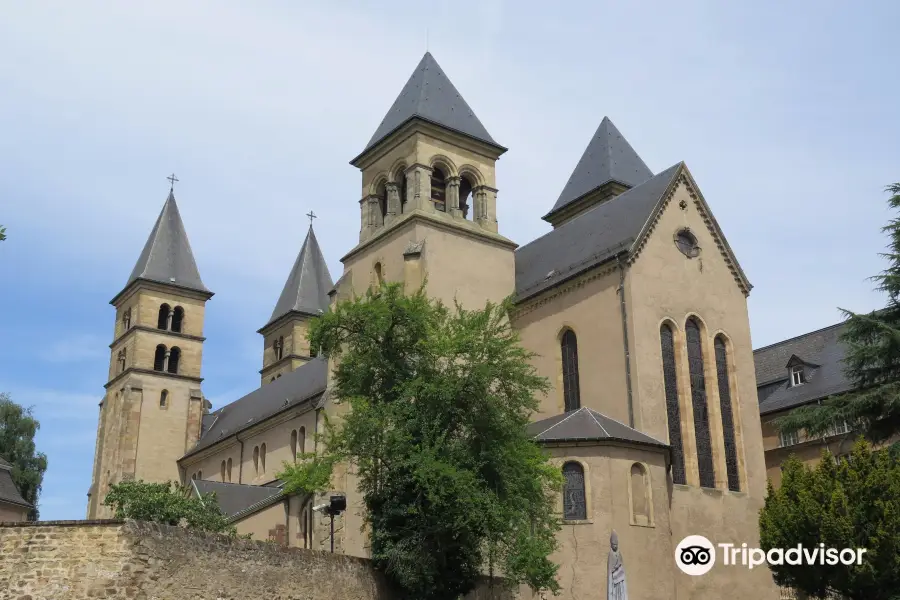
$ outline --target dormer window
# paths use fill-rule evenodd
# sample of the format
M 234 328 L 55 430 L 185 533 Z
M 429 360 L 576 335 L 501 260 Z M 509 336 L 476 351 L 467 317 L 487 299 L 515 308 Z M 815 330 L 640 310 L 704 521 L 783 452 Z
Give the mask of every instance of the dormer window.
M 806 379 L 803 366 L 801 365 L 795 365 L 790 368 L 790 379 L 792 387 L 801 385 L 806 382 Z

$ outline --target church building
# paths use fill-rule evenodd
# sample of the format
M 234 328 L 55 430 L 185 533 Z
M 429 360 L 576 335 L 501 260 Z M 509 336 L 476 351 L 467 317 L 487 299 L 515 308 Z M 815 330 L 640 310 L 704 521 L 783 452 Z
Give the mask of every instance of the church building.
M 630 600 L 706 598 L 779 598 L 769 570 L 719 565 L 703 577 L 684 575 L 673 560 L 677 544 L 694 533 L 716 543 L 759 545 L 757 516 L 766 492 L 766 473 L 747 305 L 751 287 L 689 168 L 682 162 L 652 172 L 608 117 L 602 119 L 557 200 L 548 199 L 545 219 L 553 230 L 522 246 L 508 237 L 501 218 L 514 204 L 502 202 L 494 166 L 506 150 L 487 130 L 430 53 L 426 53 L 365 147 L 351 162 L 361 173 L 358 244 L 342 256 L 343 272 L 333 281 L 311 225 L 268 320 L 258 331 L 264 340 L 259 389 L 213 411 L 201 390 L 204 308 L 214 294 L 203 283 L 172 191 L 124 288 L 111 301 L 117 314 L 106 393 L 101 405 L 88 518 L 107 518 L 111 511 L 101 503 L 111 485 L 122 480 L 183 481 L 199 493 L 215 492 L 221 507 L 240 533 L 292 547 L 326 549 L 366 557 L 361 502 L 352 471 L 337 472 L 333 490 L 347 495 L 347 510 L 336 521 L 333 541 L 327 518 L 312 509 L 323 499 L 284 494 L 276 475 L 283 462 L 313 451 L 325 416 L 339 410 L 329 392 L 329 364 L 312 353 L 306 336 L 310 321 L 337 303 L 384 281 L 401 282 L 411 291 L 425 284 L 429 296 L 472 308 L 514 297 L 513 324 L 527 348 L 536 353 L 533 366 L 552 383 L 529 430 L 565 476 L 558 508 L 562 526 L 556 555 L 564 598 L 600 598 L 608 585 L 606 564 L 614 531 L 625 572 Z

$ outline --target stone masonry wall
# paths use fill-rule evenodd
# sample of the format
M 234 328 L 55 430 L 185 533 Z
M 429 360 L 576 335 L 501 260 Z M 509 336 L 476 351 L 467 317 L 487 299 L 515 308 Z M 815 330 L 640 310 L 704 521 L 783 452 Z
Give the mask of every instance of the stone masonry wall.
M 230 539 L 225 536 L 154 524 L 129 521 L 98 520 L 25 523 L 0 523 L 0 600 L 84 600 L 96 598 L 139 600 L 239 600 L 264 598 L 268 600 L 394 600 L 384 582 L 365 559 L 296 548 L 287 549 L 272 543 Z M 487 598 L 491 595 L 482 590 L 470 598 Z M 510 598 L 506 594 L 494 592 L 494 598 Z

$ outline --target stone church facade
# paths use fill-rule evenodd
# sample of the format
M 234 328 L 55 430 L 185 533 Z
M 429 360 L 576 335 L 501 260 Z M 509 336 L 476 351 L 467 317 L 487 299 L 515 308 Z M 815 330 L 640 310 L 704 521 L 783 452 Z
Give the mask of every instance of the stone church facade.
M 631 599 L 720 598 L 778 598 L 778 592 L 767 570 L 718 566 L 702 578 L 681 574 L 673 559 L 676 544 L 687 535 L 702 534 L 713 542 L 758 545 L 757 517 L 765 496 L 766 474 L 747 307 L 751 287 L 689 169 L 681 162 L 654 175 L 609 119 L 604 118 L 555 204 L 544 217 L 554 230 L 523 246 L 502 235 L 495 164 L 506 149 L 494 140 L 431 55 L 427 52 L 363 151 L 350 162 L 361 171 L 360 242 L 342 258 L 343 274 L 333 282 L 311 226 L 269 320 L 260 330 L 264 346 L 260 388 L 212 412 L 200 389 L 204 307 L 212 295 L 200 278 L 173 193 L 169 196 L 125 288 L 113 298 L 116 322 L 106 394 L 101 406 L 88 518 L 109 516 L 102 500 L 111 484 L 127 479 L 184 481 L 200 493 L 213 491 L 239 531 L 294 547 L 327 548 L 331 541 L 327 520 L 312 509 L 322 499 L 284 495 L 275 473 L 302 452 L 314 452 L 324 416 L 342 409 L 329 397 L 329 364 L 311 354 L 306 334 L 310 320 L 336 303 L 383 281 L 397 281 L 414 290 L 424 283 L 429 296 L 473 308 L 514 296 L 513 324 L 527 348 L 537 353 L 533 366 L 552 383 L 529 430 L 563 472 L 566 483 L 558 505 L 563 524 L 556 556 L 564 598 L 599 598 L 607 583 L 605 566 L 611 532 L 617 531 Z M 336 522 L 336 550 L 361 557 L 367 554 L 360 502 L 352 471 L 337 472 L 334 491 L 347 493 L 348 509 Z

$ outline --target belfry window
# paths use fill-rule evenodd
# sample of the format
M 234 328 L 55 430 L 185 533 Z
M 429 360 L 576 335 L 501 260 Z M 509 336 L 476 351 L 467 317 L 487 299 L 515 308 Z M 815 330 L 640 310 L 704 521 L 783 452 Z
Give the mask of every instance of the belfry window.
M 740 487 L 736 441 L 733 410 L 731 396 L 730 381 L 727 362 L 727 347 L 724 339 L 720 334 L 714 341 L 718 386 L 722 419 L 723 434 L 728 485 L 728 489 L 732 491 L 740 491 Z
M 444 171 L 439 167 L 434 167 L 431 176 L 431 199 L 436 209 L 443 212 L 446 212 L 446 195 L 447 177 Z
M 384 181 L 377 186 L 376 194 L 378 199 L 379 215 L 376 221 L 376 225 L 383 225 L 388 209 L 388 199 L 386 186 Z
M 577 410 L 580 406 L 579 372 L 578 365 L 577 340 L 575 333 L 571 329 L 567 329 L 564 333 L 561 340 L 562 372 L 564 404 L 564 409 L 566 412 Z
M 131 323 L 132 309 L 128 308 L 124 313 L 122 318 L 123 326 L 123 331 L 127 331 L 131 327 Z
M 122 348 L 119 352 L 117 357 L 118 363 L 118 373 L 123 373 L 126 367 L 127 357 L 127 348 Z
M 177 347 L 172 347 L 169 352 L 168 367 L 168 372 L 173 374 L 177 374 L 178 372 L 181 350 Z
M 275 340 L 273 344 L 275 356 L 275 360 L 282 360 L 284 353 L 284 340 L 283 336 L 279 336 L 279 338 Z
M 686 484 L 686 479 L 680 413 L 677 376 L 674 347 L 674 334 L 670 325 L 664 324 L 660 329 L 662 360 L 669 438 L 672 456 L 672 468 L 673 482 L 677 484 Z
M 407 200 L 407 179 L 405 171 L 403 168 L 397 170 L 394 177 L 395 182 L 397 183 L 400 203 L 399 210 L 401 214 L 405 212 Z
M 460 176 L 459 195 L 459 207 L 462 213 L 463 218 L 470 219 L 475 217 L 471 202 L 474 198 L 472 191 L 474 186 L 467 176 Z
M 563 465 L 562 469 L 564 478 L 563 499 L 563 520 L 583 520 L 587 519 L 585 479 L 583 467 L 578 462 L 568 462 Z
M 161 344 L 156 347 L 154 358 L 154 367 L 153 367 L 155 371 L 165 371 L 166 351 L 166 345 Z
M 181 333 L 182 329 L 184 317 L 184 309 L 180 306 L 176 306 L 172 314 L 171 327 L 171 331 Z
M 695 431 L 699 475 L 701 487 L 715 488 L 715 476 L 713 460 L 708 406 L 705 380 L 701 330 L 695 318 L 689 318 L 686 323 L 685 328 Z
M 167 330 L 169 323 L 169 316 L 171 309 L 168 304 L 162 304 L 159 309 L 158 314 L 158 319 L 157 328 L 161 330 Z

